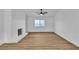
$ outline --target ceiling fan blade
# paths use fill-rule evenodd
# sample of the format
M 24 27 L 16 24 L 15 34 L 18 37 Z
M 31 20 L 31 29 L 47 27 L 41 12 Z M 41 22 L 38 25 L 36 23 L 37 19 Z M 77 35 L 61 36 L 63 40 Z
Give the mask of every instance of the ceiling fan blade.
M 49 12 L 43 12 L 43 14 L 47 14 Z

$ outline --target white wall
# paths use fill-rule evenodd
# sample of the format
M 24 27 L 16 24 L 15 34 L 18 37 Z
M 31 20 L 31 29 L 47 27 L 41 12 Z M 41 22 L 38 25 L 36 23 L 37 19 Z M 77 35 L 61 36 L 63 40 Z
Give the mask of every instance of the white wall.
M 25 30 L 26 28 L 25 32 L 28 33 L 28 16 L 26 12 L 25 19 Z
M 3 43 L 4 39 L 4 23 L 3 14 L 4 16 L 3 10 L 0 9 L 0 45 Z
M 13 35 L 13 39 L 17 39 L 13 41 L 17 41 L 16 42 L 20 40 L 26 35 L 27 35 L 26 31 L 26 27 L 24 26 L 26 26 L 25 22 L 26 24 L 25 19 L 25 15 L 26 17 L 25 10 L 21 9 L 23 10 L 19 9 L 13 9 L 12 11 L 12 15 L 13 25 L 12 23 L 13 28 L 12 31 Z M 21 36 L 18 36 L 18 29 L 21 28 L 22 28 L 23 32 Z
M 74 10 L 70 9 L 72 10 L 67 9 L 69 10 L 60 10 L 57 14 L 55 18 L 55 32 L 66 39 L 79 47 L 79 10 L 74 9 L 76 10 Z
M 7 43 L 15 43 L 19 41 L 23 38 L 24 38 L 24 36 L 28 34 L 26 31 L 26 25 L 25 23 L 26 19 L 25 21 L 26 17 L 25 19 L 26 15 L 25 10 L 17 9 L 11 9 L 13 10 L 9 9 L 0 9 L 0 44 Z M 22 35 L 18 36 L 18 29 L 21 28 L 23 29 L 23 31 Z
M 4 42 L 9 42 L 13 41 L 12 34 L 12 19 L 11 10 L 9 9 L 4 9 L 4 37 L 5 35 L 4 39 L 5 37 Z
M 1 42 L 3 44 L 3 43 L 6 43 L 12 41 L 14 39 L 12 38 L 12 19 L 11 19 L 11 10 L 10 9 L 2 9 L 2 10 L 0 9 L 0 18 L 2 21 L 0 21 L 1 22 L 0 24 L 2 24 L 2 25 L 0 25 L 0 27 L 3 27 L 1 28 L 3 30 L 0 33 L 2 34 L 2 36 L 0 35 L 1 36 L 0 39 L 1 39 L 0 41 L 2 40 L 2 42 Z M 2 37 L 2 39 L 1 38 Z M 2 18 L 2 19 L 1 18 Z M 2 32 L 2 33 L 1 33 Z
M 41 17 L 28 17 L 28 32 L 54 32 L 54 21 L 53 17 L 48 16 L 50 17 L 43 17 L 39 16 Z M 45 27 L 39 28 L 35 28 L 34 25 L 34 21 L 37 20 L 45 20 Z

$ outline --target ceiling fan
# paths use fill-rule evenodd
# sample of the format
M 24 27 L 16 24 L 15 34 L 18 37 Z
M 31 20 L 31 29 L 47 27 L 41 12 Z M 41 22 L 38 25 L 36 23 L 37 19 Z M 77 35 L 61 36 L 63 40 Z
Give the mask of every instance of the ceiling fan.
M 44 12 L 43 9 L 40 9 L 40 12 L 37 12 L 38 14 L 42 16 L 43 15 L 47 14 L 49 12 Z

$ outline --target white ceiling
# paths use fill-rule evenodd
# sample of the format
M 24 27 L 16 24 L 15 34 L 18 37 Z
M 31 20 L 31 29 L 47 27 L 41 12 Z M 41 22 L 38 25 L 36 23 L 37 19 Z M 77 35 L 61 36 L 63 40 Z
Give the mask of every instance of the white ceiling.
M 27 9 L 25 10 L 27 15 L 30 16 L 35 16 L 33 17 L 39 16 L 41 16 L 36 13 L 41 11 L 39 10 L 41 9 Z M 43 9 L 43 11 L 48 12 L 48 13 L 43 16 L 50 17 L 51 15 L 51 17 L 55 16 L 56 12 L 59 10 L 57 9 Z

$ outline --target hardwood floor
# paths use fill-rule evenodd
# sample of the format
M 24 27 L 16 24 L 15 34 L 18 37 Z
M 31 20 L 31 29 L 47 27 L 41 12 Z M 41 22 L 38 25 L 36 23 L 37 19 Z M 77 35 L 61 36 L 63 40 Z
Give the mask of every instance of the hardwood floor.
M 12 44 L 4 44 L 1 46 L 0 47 L 1 50 L 78 50 L 79 48 L 72 44 L 67 41 L 54 33 L 49 33 L 51 32 L 45 33 L 41 33 L 43 32 L 39 33 L 35 32 L 37 33 L 33 32 L 35 33 L 30 33 L 18 43 Z

